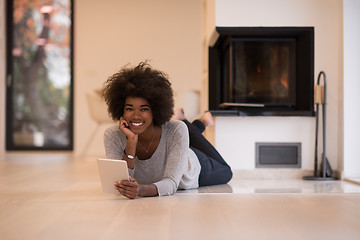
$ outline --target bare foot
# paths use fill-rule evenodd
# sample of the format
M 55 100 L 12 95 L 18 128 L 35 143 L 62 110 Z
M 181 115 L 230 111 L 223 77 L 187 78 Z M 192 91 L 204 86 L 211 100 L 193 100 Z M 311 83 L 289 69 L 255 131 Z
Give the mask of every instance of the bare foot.
M 185 116 L 183 108 L 178 108 L 177 110 L 176 108 L 174 115 L 173 114 L 172 119 L 180 120 L 184 120 L 186 119 Z
M 199 120 L 204 123 L 206 127 L 211 126 L 215 125 L 214 124 L 213 117 L 212 119 L 212 114 L 209 112 L 205 112 L 201 117 Z

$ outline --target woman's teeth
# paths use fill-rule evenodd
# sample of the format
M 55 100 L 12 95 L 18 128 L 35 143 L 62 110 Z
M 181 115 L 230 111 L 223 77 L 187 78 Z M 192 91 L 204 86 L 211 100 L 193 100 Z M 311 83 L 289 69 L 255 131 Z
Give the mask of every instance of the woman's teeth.
M 142 123 L 131 123 L 135 126 L 139 126 L 143 124 Z

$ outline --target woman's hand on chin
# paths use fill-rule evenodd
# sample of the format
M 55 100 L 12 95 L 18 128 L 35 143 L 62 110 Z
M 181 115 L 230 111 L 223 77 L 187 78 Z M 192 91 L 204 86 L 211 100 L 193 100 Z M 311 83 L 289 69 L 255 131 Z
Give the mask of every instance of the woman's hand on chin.
M 119 127 L 120 131 L 124 133 L 126 135 L 127 139 L 136 140 L 137 142 L 138 136 L 138 135 L 134 133 L 130 130 L 128 122 L 122 117 L 121 116 L 119 123 Z

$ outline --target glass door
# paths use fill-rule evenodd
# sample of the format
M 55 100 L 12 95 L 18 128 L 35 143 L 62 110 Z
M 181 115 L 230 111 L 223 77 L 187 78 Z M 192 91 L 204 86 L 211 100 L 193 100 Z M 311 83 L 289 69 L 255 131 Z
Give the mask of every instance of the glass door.
M 7 78 L 6 83 L 7 87 L 6 94 L 6 150 L 73 150 L 73 4 L 71 0 L 7 0 Z

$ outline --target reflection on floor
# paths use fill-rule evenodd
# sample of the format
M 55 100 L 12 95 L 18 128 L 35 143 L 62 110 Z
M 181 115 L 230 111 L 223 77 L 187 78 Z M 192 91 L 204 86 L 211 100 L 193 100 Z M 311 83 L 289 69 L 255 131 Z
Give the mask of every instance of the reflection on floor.
M 360 193 L 360 186 L 349 182 L 343 181 L 307 181 L 299 179 L 271 180 L 243 180 L 233 180 L 226 185 L 214 186 L 206 187 L 202 187 L 198 189 L 190 190 L 183 190 L 178 193 L 234 193 L 238 194 L 261 193 L 304 193 L 308 194 L 313 193 Z
M 277 239 L 360 239 L 360 185 L 342 181 L 308 181 L 292 179 L 282 180 L 262 180 L 234 178 L 229 184 L 181 191 L 172 196 L 165 197 L 141 198 L 130 200 L 118 195 L 102 194 L 96 162 L 92 159 L 74 159 L 70 157 L 52 156 L 29 156 L 25 154 L 6 157 L 0 160 L 0 227 L 1 239 L 146 239 Z

